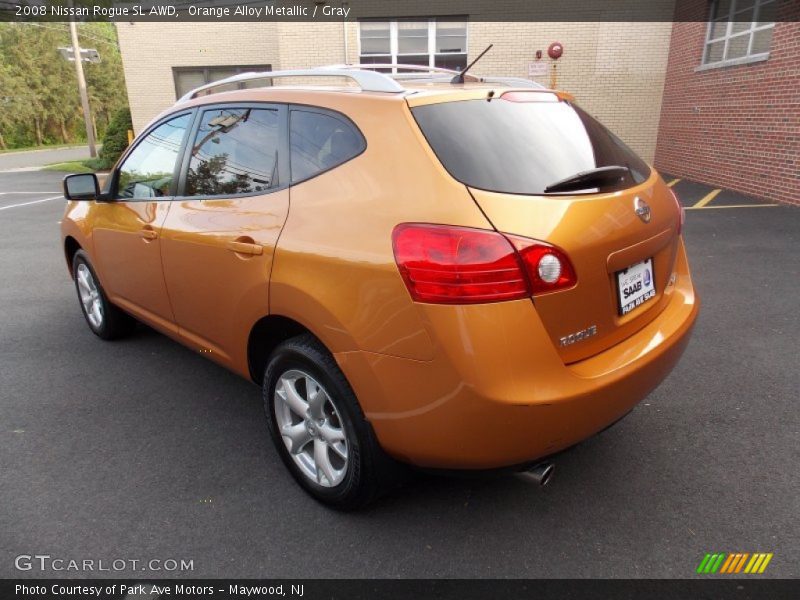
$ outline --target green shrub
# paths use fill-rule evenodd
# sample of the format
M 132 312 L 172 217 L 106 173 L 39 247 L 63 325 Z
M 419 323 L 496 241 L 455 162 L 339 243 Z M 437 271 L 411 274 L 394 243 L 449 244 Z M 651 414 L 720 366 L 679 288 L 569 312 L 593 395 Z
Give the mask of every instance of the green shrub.
M 98 157 L 98 158 L 82 160 L 84 166 L 94 171 L 106 170 L 113 166 L 113 162 L 107 165 L 104 159 Z M 102 148 L 101 153 L 102 155 Z
M 103 145 L 99 153 L 99 157 L 102 163 L 102 168 L 106 169 L 112 167 L 116 162 L 120 156 L 128 146 L 128 130 L 132 129 L 132 124 L 130 111 L 127 107 L 116 112 L 112 118 L 106 131 L 103 140 Z

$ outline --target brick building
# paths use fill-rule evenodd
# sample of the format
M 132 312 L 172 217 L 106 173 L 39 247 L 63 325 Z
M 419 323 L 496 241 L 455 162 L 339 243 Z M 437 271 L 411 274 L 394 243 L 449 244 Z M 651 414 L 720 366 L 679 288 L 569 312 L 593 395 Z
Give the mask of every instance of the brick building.
M 800 3 L 796 0 L 720 0 L 709 7 L 707 0 L 678 0 L 670 47 L 655 157 L 655 167 L 671 174 L 777 201 L 800 204 L 800 21 Z
M 309 22 L 117 23 L 117 27 L 134 127 L 137 131 L 190 88 L 243 71 L 310 67 L 335 63 L 398 62 L 455 68 L 463 66 L 491 43 L 495 45 L 474 70 L 479 73 L 527 77 L 549 86 L 555 70 L 556 87 L 572 92 L 582 106 L 605 123 L 644 158 L 668 173 L 785 202 L 800 203 L 798 147 L 800 139 L 800 2 L 796 0 L 652 0 L 663 13 L 659 22 L 569 22 L 570 11 L 592 0 L 566 0 L 548 11 L 563 10 L 563 21 L 499 22 L 488 20 L 490 3 L 477 3 L 468 14 L 453 14 L 453 3 L 409 0 L 402 5 L 403 14 L 342 22 Z M 564 45 L 564 55 L 555 63 L 547 57 L 546 48 L 555 40 Z M 674 12 L 677 23 L 668 22 Z
M 495 46 L 475 68 L 475 72 L 528 78 L 532 63 L 545 62 L 545 73 L 530 78 L 549 86 L 553 61 L 547 57 L 547 47 L 556 40 L 564 45 L 564 56 L 557 61 L 556 85 L 575 94 L 583 107 L 609 126 L 649 162 L 653 158 L 672 23 L 522 22 L 515 23 L 472 21 L 469 15 L 455 15 L 448 18 L 417 17 L 412 20 L 301 23 L 287 22 L 238 23 L 234 22 L 194 23 L 117 23 L 117 27 L 134 127 L 137 131 L 189 89 L 215 79 L 248 70 L 302 68 L 347 62 L 397 62 L 452 67 L 463 66 L 491 43 Z M 540 62 L 535 59 L 537 49 L 544 53 Z

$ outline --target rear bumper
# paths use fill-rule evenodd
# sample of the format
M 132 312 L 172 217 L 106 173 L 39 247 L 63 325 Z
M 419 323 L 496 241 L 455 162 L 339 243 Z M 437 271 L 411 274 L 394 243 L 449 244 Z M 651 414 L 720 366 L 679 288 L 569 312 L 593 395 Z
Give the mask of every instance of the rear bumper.
M 425 319 L 436 343 L 435 358 L 428 362 L 358 351 L 336 354 L 336 358 L 354 389 L 384 449 L 396 458 L 423 467 L 455 469 L 490 469 L 523 463 L 557 452 L 593 435 L 626 414 L 668 375 L 687 346 L 699 308 L 681 243 L 676 262 L 676 282 L 667 290 L 671 298 L 660 314 L 636 334 L 594 357 L 565 366 L 529 301 L 458 307 L 424 306 Z

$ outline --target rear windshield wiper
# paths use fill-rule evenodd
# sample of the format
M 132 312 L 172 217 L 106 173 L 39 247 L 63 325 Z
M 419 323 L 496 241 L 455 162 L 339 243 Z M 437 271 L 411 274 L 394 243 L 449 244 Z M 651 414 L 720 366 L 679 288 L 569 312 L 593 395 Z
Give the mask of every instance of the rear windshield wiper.
M 558 181 L 547 186 L 544 190 L 545 193 L 577 191 L 592 188 L 606 188 L 622 181 L 626 175 L 630 172 L 628 168 L 624 166 L 606 166 L 581 172 Z

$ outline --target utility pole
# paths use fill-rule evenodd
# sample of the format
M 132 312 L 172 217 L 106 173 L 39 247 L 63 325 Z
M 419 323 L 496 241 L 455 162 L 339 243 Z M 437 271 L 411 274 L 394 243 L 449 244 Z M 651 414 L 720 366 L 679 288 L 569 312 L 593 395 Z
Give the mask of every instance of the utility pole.
M 74 20 L 69 20 L 69 26 L 71 39 L 80 95 L 88 142 L 91 157 L 94 158 L 97 156 L 94 133 L 86 84 L 83 69 L 81 53 L 78 38 L 76 24 Z

